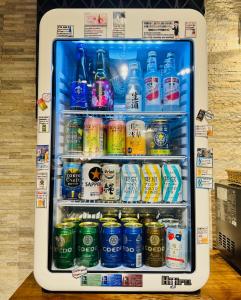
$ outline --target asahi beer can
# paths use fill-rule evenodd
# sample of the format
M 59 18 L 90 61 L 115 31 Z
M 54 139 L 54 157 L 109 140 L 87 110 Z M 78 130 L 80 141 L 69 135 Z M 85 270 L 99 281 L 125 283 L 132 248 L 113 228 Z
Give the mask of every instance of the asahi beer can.
M 81 195 L 81 172 L 82 174 L 81 168 L 81 164 L 72 162 L 64 162 L 63 166 L 62 177 L 62 195 L 63 199 L 70 199 L 75 200 L 80 199 Z
M 187 263 L 187 230 L 186 228 L 178 227 L 167 227 L 166 232 L 166 263 L 167 267 L 175 269 L 178 269 L 185 268 Z
M 149 125 L 147 128 L 147 151 L 148 155 L 170 155 L 171 153 L 170 147 L 169 130 L 169 126 L 167 120 L 163 120 L 161 119 L 159 120 L 153 120 Z
M 99 164 L 93 163 L 84 163 L 82 167 L 82 174 L 81 187 L 82 185 L 81 194 L 81 199 L 84 200 L 94 201 L 102 199 L 101 198 L 102 189 L 101 182 L 100 178 L 101 176 L 101 167 Z
M 99 238 L 98 233 L 99 235 L 98 229 L 99 231 L 98 223 L 94 222 L 83 222 L 79 225 L 79 229 L 77 243 L 77 264 L 81 266 L 90 267 L 92 267 L 98 264 L 99 259 L 99 255 L 98 251 L 99 247 Z
M 120 166 L 117 164 L 103 164 L 102 166 L 101 183 L 103 191 L 102 194 L 102 199 L 104 202 L 113 201 L 119 201 L 120 199 Z
M 64 269 L 72 267 L 74 264 L 75 252 L 74 245 L 74 235 L 75 233 L 74 228 L 74 224 L 69 222 L 67 223 L 60 223 L 56 225 L 55 224 L 54 237 L 54 263 L 56 268 Z
M 161 189 L 162 185 L 161 178 L 161 167 L 157 164 L 143 164 L 142 167 L 141 172 L 142 192 L 142 201 L 152 203 L 161 202 L 162 198 Z
M 131 120 L 126 123 L 126 155 L 146 155 L 146 136 L 145 138 L 146 131 L 145 126 L 145 122 L 141 120 Z
M 103 223 L 101 234 L 101 265 L 104 267 L 110 268 L 114 268 L 119 267 L 122 263 L 122 228 L 121 224 L 114 222 Z
M 143 225 L 139 223 L 133 222 L 132 223 L 128 223 L 124 224 L 123 233 L 123 265 L 130 268 L 138 268 L 142 266 L 143 264 L 143 254 L 142 256 L 143 248 L 143 234 L 142 229 Z
M 124 164 L 122 165 L 121 174 L 121 198 L 122 202 L 139 202 L 141 199 L 141 185 L 140 166 L 137 164 Z
M 125 122 L 120 120 L 112 120 L 108 123 L 107 130 L 107 154 L 110 155 L 125 155 L 125 137 L 126 131 L 125 126 Z
M 85 155 L 98 156 L 100 156 L 104 154 L 104 137 L 103 128 L 104 126 L 102 118 L 88 117 L 85 119 L 84 126 L 84 132 L 83 147 L 83 151 Z
M 144 237 L 145 235 L 144 251 L 145 265 L 152 267 L 160 267 L 164 265 L 165 263 L 165 230 L 163 225 L 157 222 L 151 222 L 145 224 L 145 232 Z
M 171 218 L 164 218 L 160 219 L 157 221 L 165 226 L 165 228 L 170 227 L 176 227 L 180 226 L 180 222 L 179 219 Z
M 181 169 L 179 165 L 177 164 L 164 164 L 162 167 L 162 187 L 163 201 L 166 203 L 177 203 L 182 202 L 182 178 Z
M 71 152 L 82 152 L 83 150 L 83 119 L 77 116 L 71 115 L 66 118 L 64 122 L 64 149 L 66 153 Z

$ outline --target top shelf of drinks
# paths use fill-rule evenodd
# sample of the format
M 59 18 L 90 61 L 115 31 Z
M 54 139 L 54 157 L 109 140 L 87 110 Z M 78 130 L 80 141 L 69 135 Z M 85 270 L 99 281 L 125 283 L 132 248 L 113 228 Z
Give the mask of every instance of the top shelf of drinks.
M 176 70 L 175 52 L 167 52 L 166 57 L 158 69 L 157 65 L 157 51 L 148 51 L 146 57 L 145 70 L 142 70 L 140 60 L 131 60 L 126 64 L 118 64 L 111 67 L 108 58 L 108 52 L 104 49 L 98 49 L 96 52 L 96 57 L 95 72 L 93 66 L 93 60 L 89 58 L 88 50 L 83 47 L 77 47 L 78 58 L 76 64 L 76 75 L 74 80 L 71 85 L 71 94 L 69 104 L 64 107 L 68 110 L 89 111 L 120 111 L 132 113 L 137 112 L 151 112 L 156 113 L 166 111 L 179 112 L 183 110 L 180 104 L 181 100 L 181 90 L 180 77 Z

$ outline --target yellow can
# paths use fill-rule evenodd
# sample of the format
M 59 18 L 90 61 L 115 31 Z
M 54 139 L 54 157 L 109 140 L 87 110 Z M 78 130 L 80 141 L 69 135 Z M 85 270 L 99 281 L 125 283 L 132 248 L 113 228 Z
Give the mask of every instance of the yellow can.
M 145 125 L 144 121 L 140 120 L 131 120 L 126 123 L 126 155 L 146 155 L 146 138 L 145 136 L 146 132 Z

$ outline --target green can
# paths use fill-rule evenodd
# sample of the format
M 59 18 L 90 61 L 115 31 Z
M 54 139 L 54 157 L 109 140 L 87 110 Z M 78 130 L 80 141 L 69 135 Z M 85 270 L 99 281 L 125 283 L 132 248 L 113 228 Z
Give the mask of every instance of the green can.
M 88 267 L 92 267 L 98 264 L 99 260 L 99 255 L 98 251 L 99 245 L 99 228 L 98 223 L 94 222 L 82 222 L 79 226 L 79 230 L 77 240 L 77 263 L 78 265 Z
M 82 152 L 83 150 L 83 119 L 77 116 L 71 115 L 66 118 L 64 124 L 64 138 L 65 152 Z
M 56 268 L 64 269 L 69 268 L 74 266 L 75 251 L 74 238 L 75 233 L 74 228 L 74 224 L 70 222 L 65 222 L 67 223 L 60 223 L 55 226 L 54 235 L 54 263 Z
M 72 223 L 74 224 L 73 231 L 74 229 L 73 241 L 74 257 L 76 257 L 77 253 L 77 238 L 79 227 L 80 221 L 81 223 L 81 218 L 75 217 L 72 217 L 68 218 L 64 218 L 63 221 L 65 223 Z

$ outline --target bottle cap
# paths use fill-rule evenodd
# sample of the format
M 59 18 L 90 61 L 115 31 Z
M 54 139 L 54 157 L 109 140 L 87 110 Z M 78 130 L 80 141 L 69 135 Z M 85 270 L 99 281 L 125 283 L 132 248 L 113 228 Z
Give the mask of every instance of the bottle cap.
M 151 56 L 156 56 L 156 51 L 149 51 L 148 54 L 149 58 Z

